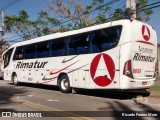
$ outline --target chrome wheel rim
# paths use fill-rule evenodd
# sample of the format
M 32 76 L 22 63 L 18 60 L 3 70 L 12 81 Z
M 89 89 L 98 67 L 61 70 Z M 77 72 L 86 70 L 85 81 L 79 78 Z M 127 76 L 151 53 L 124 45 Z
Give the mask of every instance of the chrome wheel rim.
M 14 84 L 17 84 L 18 83 L 18 79 L 17 76 L 14 76 L 13 80 Z
M 62 89 L 65 90 L 68 88 L 69 84 L 67 80 L 66 79 L 62 79 L 61 84 Z

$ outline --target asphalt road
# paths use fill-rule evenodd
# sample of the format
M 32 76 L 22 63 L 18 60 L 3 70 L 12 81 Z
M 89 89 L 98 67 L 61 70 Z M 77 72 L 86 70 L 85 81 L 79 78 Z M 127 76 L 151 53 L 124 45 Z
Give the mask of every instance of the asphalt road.
M 126 119 L 126 120 L 130 119 L 147 120 L 159 120 L 160 118 L 155 117 L 160 110 L 160 102 L 159 104 L 160 98 L 158 97 L 149 97 L 149 92 L 129 92 L 121 93 L 123 92 L 103 91 L 98 91 L 82 90 L 77 93 L 75 92 L 68 94 L 61 93 L 57 87 L 28 84 L 21 84 L 21 86 L 15 86 L 10 83 L 11 82 L 0 80 L 0 115 L 6 116 L 11 115 L 15 118 L 6 117 L 8 118 L 0 117 L 0 120 L 5 120 L 32 119 L 36 119 L 32 116 L 37 116 L 39 120 L 43 119 L 50 120 L 58 119 L 67 120 L 77 119 L 75 120 L 104 120 L 108 119 L 113 120 Z M 141 95 L 145 96 L 142 103 L 138 104 L 134 102 L 137 95 Z M 22 117 L 31 117 L 29 118 L 20 118 Z M 125 117 L 129 115 L 133 117 Z M 147 114 L 152 112 L 154 114 Z M 154 117 L 147 117 L 151 115 Z M 19 116 L 18 118 L 15 116 Z

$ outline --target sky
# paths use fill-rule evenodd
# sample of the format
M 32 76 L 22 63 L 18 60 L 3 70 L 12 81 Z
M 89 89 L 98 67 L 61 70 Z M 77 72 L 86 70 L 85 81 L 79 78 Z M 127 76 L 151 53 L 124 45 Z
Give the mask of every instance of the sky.
M 5 8 L 4 13 L 4 15 L 8 15 L 6 16 L 13 15 L 18 15 L 19 11 L 23 9 L 27 11 L 27 12 L 30 17 L 30 19 L 34 19 L 33 20 L 37 18 L 37 13 L 38 13 L 42 10 L 46 8 L 49 0 L 0 0 L 0 10 L 4 8 Z M 158 38 L 158 42 L 160 43 L 160 7 L 156 8 L 151 10 L 153 10 L 153 14 L 151 16 L 151 20 L 148 22 L 146 22 L 150 25 L 156 30 Z M 126 0 L 120 0 L 120 1 L 115 4 L 114 3 L 111 7 L 114 9 L 115 8 L 124 7 L 124 4 Z M 148 4 L 155 3 L 155 2 L 159 2 L 160 0 L 148 0 Z M 14 4 L 7 8 L 6 8 L 7 6 L 11 3 L 15 1 L 19 1 Z M 89 4 L 89 1 L 91 0 L 82 0 Z M 13 34 L 6 34 L 6 36 L 13 36 Z M 105 0 L 106 3 L 110 1 L 111 0 Z M 1 25 L 1 20 L 0 23 Z

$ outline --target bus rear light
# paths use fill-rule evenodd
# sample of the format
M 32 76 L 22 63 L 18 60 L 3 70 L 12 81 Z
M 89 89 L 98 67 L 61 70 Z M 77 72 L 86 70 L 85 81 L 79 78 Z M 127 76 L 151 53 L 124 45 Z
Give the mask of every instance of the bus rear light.
M 124 66 L 123 74 L 131 78 L 133 78 L 132 70 L 131 61 L 132 60 L 130 60 L 126 62 Z
M 133 19 L 130 19 L 130 22 L 133 22 Z

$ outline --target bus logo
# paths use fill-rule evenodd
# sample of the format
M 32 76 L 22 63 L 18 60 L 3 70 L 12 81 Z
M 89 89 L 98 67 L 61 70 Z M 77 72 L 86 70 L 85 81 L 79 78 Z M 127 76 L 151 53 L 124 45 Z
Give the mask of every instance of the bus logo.
M 93 79 L 94 83 L 98 85 L 99 86 L 104 87 L 109 85 L 113 81 L 115 74 L 115 65 L 111 57 L 107 54 L 101 53 L 103 54 L 98 54 L 98 55 L 94 57 L 93 61 L 91 63 L 90 70 L 91 78 Z
M 150 31 L 148 27 L 144 25 L 142 27 L 142 35 L 145 41 L 148 41 L 150 38 Z
M 146 25 L 142 25 L 142 30 L 141 30 L 143 38 L 143 40 L 139 40 L 135 41 L 141 43 L 155 46 L 153 43 L 149 42 L 148 42 L 150 38 L 151 35 L 150 30 Z

